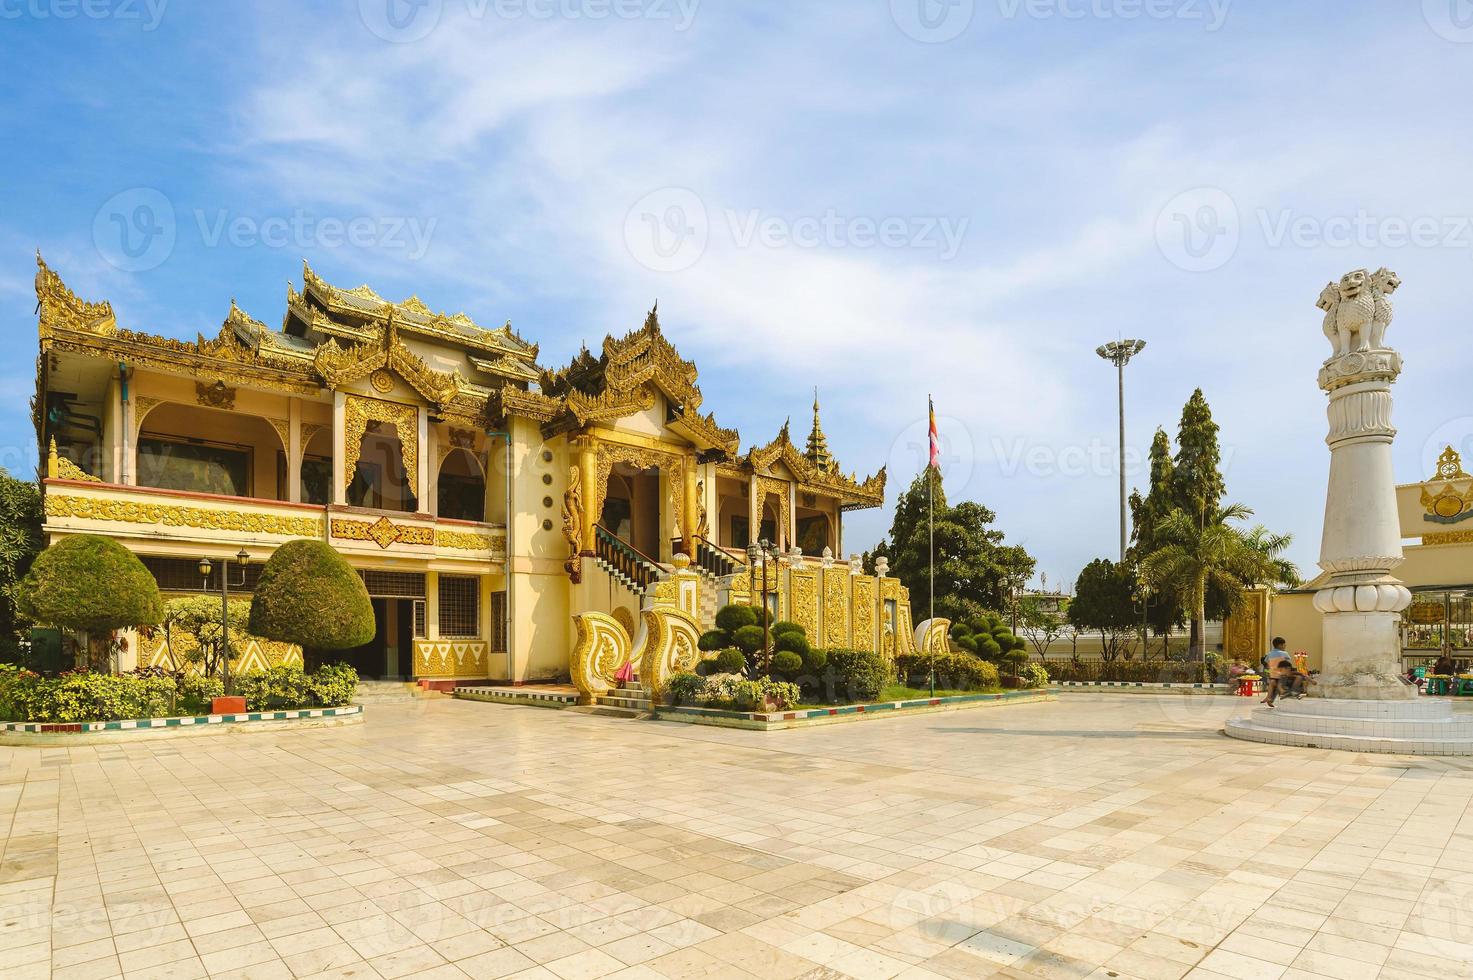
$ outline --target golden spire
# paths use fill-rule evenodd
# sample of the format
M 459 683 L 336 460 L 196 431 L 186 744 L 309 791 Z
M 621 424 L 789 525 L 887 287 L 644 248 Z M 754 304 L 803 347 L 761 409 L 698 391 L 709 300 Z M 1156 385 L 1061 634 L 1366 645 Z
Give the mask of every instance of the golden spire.
M 826 437 L 821 429 L 820 408 L 817 388 L 815 386 L 815 399 L 813 405 L 813 426 L 807 441 L 805 456 L 820 469 L 826 471 L 830 470 L 834 464 L 833 458 L 828 448 Z

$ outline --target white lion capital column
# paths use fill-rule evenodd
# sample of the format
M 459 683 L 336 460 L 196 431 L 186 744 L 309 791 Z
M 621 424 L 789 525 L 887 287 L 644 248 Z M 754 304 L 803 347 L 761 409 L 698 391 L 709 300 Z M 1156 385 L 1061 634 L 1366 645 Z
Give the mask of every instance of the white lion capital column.
M 1319 372 L 1319 385 L 1328 395 L 1330 467 L 1320 565 L 1331 577 L 1313 598 L 1316 607 L 1323 615 L 1323 669 L 1316 695 L 1336 699 L 1389 700 L 1415 699 L 1416 689 L 1400 678 L 1400 613 L 1411 603 L 1410 591 L 1391 574 L 1403 561 L 1392 457 L 1392 385 L 1403 367 L 1399 353 L 1384 346 L 1384 336 L 1392 318 L 1391 295 L 1400 284 L 1395 274 L 1384 268 L 1373 274 L 1357 269 L 1324 288 L 1318 305 L 1326 312 L 1324 329 L 1335 350 Z

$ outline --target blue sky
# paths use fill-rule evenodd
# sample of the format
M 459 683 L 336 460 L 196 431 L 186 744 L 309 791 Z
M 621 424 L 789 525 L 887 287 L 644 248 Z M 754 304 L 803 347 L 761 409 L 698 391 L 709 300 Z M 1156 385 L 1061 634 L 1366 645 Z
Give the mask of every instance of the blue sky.
M 948 494 L 983 501 L 1056 584 L 1116 548 L 1115 377 L 1093 348 L 1123 335 L 1150 342 L 1128 372 L 1128 443 L 1139 453 L 1201 385 L 1222 428 L 1229 496 L 1296 537 L 1295 559 L 1314 568 L 1327 467 L 1323 398 L 1313 378 L 1328 349 L 1314 302 L 1324 283 L 1355 267 L 1391 266 L 1404 280 L 1390 337 L 1408 364 L 1397 390 L 1398 479 L 1425 477 L 1444 443 L 1473 452 L 1465 285 L 1472 270 L 1473 6 L 1465 1 L 843 0 L 798 3 L 685 0 L 364 0 L 234 5 L 162 0 L 0 0 L 0 49 L 12 85 L 0 106 L 5 202 L 1 214 L 0 463 L 17 472 L 35 465 L 28 411 L 36 337 L 31 285 L 36 247 L 83 296 L 111 299 L 124 326 L 183 337 L 216 332 L 231 300 L 273 325 L 304 257 L 327 279 L 517 327 L 553 366 L 607 334 L 635 328 L 657 296 L 667 333 L 700 367 L 708 405 L 749 444 L 768 441 L 789 414 L 805 434 L 813 385 L 820 386 L 830 444 L 846 467 L 867 473 L 888 462 L 893 498 L 923 463 L 926 392 L 934 392 L 946 444 Z M 888 527 L 888 511 L 850 515 L 845 549 L 869 547 Z

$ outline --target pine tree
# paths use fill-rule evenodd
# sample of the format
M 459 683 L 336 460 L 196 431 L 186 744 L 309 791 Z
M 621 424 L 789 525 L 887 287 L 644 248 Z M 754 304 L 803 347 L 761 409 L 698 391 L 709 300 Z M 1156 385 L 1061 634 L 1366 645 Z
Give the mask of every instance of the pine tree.
M 1158 426 L 1150 448 L 1150 483 L 1147 495 L 1143 497 L 1138 490 L 1131 495 L 1130 504 L 1132 514 L 1133 538 L 1127 559 L 1137 567 L 1164 544 L 1160 537 L 1159 526 L 1176 506 L 1175 467 L 1172 457 L 1171 440 L 1165 431 Z M 1163 639 L 1163 656 L 1167 649 L 1171 629 L 1185 619 L 1187 612 L 1184 595 L 1178 590 L 1163 586 L 1154 590 L 1147 603 L 1146 622 L 1152 632 Z
M 1177 436 L 1178 449 L 1171 478 L 1174 491 L 1175 504 L 1198 520 L 1199 526 L 1205 526 L 1209 516 L 1217 511 L 1225 491 L 1225 484 L 1220 470 L 1221 454 L 1218 442 L 1218 429 L 1201 389 L 1197 389 L 1183 408 Z

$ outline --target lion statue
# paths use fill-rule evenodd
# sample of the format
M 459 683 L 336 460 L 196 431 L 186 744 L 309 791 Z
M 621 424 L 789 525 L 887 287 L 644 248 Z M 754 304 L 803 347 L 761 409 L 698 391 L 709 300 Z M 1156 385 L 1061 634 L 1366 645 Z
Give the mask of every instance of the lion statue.
M 1319 296 L 1317 307 L 1325 311 L 1323 329 L 1333 348 L 1332 359 L 1356 351 L 1383 349 L 1386 331 L 1392 321 L 1393 313 L 1390 297 L 1401 284 L 1395 272 L 1383 267 L 1373 274 L 1362 268 L 1347 273 L 1337 282 L 1328 283 Z

